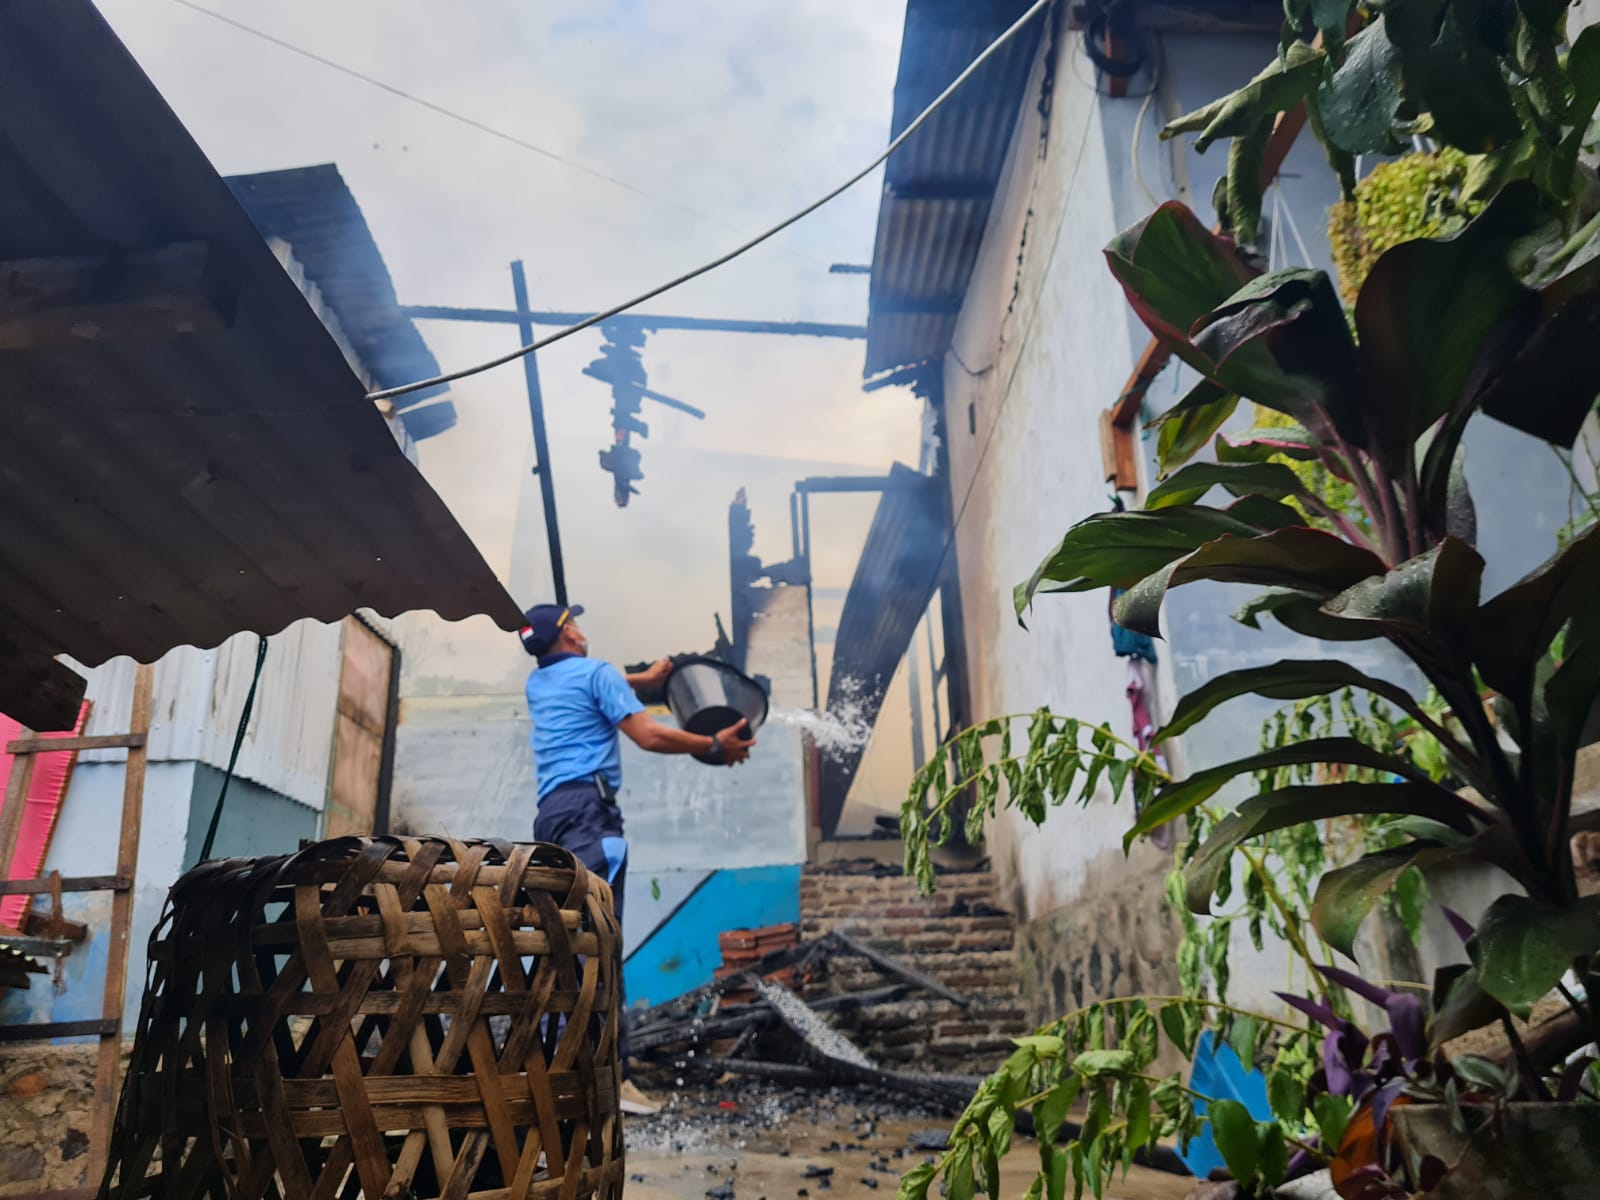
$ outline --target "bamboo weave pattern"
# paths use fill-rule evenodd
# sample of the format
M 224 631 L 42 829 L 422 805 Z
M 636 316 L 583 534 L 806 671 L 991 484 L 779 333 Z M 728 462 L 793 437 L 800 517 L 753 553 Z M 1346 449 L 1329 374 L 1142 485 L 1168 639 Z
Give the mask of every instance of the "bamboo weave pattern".
M 101 1199 L 335 1200 L 442 1197 L 452 1200 L 620 1200 L 625 1172 L 618 1100 L 620 937 L 607 885 L 559 847 L 498 841 L 350 837 L 327 841 L 290 856 L 204 862 L 176 883 L 150 942 L 150 970 L 132 1058 L 116 1118 Z

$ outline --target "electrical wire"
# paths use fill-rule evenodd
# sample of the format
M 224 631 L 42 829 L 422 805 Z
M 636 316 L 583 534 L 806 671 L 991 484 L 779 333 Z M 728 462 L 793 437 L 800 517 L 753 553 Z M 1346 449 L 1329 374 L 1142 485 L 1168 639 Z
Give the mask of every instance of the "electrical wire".
M 198 861 L 209 861 L 218 831 L 229 787 L 235 775 L 237 764 L 253 710 L 267 652 L 268 639 L 260 635 L 252 679 L 243 705 L 227 767 L 205 837 L 200 848 Z
M 519 148 L 576 171 L 677 211 L 737 233 L 745 232 L 735 224 L 610 174 L 415 94 L 243 22 L 189 0 L 171 0 L 175 4 L 212 18 L 282 49 Z
M 912 136 L 980 68 L 1056 0 L 1037 0 L 980 54 L 891 141 L 882 153 L 839 185 L 795 213 L 720 256 L 643 293 L 506 354 L 480 364 L 414 382 L 368 393 L 369 400 L 386 399 L 458 380 L 505 365 L 624 312 L 730 262 L 811 214 L 854 186 L 882 164 Z

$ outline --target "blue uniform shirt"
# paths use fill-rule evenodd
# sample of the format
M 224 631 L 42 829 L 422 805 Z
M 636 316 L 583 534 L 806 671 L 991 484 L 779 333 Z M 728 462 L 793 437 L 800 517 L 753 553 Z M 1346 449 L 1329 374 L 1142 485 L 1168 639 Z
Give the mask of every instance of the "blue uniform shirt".
M 644 708 L 616 668 L 604 662 L 573 655 L 534 669 L 527 681 L 525 692 L 533 727 L 531 739 L 541 800 L 558 786 L 600 774 L 615 788 L 622 786 L 618 724 Z

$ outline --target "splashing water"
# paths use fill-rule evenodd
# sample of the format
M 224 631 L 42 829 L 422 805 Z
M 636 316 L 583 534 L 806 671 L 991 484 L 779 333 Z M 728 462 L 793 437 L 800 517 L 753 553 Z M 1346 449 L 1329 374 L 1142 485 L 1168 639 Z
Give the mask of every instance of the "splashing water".
M 852 679 L 839 689 L 843 698 L 825 710 L 772 708 L 768 721 L 796 728 L 808 735 L 820 753 L 835 762 L 841 761 L 851 754 L 863 750 L 872 734 L 872 719 L 860 686 Z

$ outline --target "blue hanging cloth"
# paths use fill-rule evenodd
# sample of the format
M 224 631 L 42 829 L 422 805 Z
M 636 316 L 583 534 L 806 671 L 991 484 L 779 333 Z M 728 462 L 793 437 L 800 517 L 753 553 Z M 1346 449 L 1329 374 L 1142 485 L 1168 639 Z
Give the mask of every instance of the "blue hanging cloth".
M 1149 636 L 1126 629 L 1116 622 L 1113 615 L 1111 621 L 1111 635 L 1114 652 L 1119 657 L 1140 659 L 1153 664 L 1158 660 L 1154 642 Z M 1111 593 L 1111 604 L 1114 605 L 1117 597 L 1123 594 L 1125 589 L 1112 588 Z
M 1108 611 L 1111 627 L 1111 635 L 1114 652 L 1118 657 L 1138 659 L 1154 664 L 1158 661 L 1154 641 L 1149 636 L 1126 629 L 1116 622 L 1114 615 L 1114 605 L 1117 598 L 1124 593 L 1125 589 L 1112 588 Z M 1114 512 L 1125 512 L 1125 507 L 1120 497 L 1114 496 L 1112 500 Z

